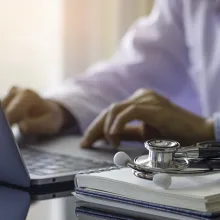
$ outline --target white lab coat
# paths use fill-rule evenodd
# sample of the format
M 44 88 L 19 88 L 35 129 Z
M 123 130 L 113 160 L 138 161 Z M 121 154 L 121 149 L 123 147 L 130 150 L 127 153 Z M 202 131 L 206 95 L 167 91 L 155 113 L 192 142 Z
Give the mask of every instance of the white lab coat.
M 85 75 L 78 78 L 69 79 L 61 84 L 58 88 L 52 89 L 47 93 L 46 97 L 57 101 L 67 108 L 78 120 L 82 131 L 84 131 L 93 119 L 104 109 L 112 103 L 117 102 L 128 97 L 136 90 L 140 88 L 152 89 L 164 95 L 180 106 L 201 115 L 210 116 L 216 111 L 220 111 L 220 99 L 218 96 L 220 89 L 220 11 L 218 11 L 218 1 L 204 0 L 157 0 L 151 15 L 148 17 L 140 18 L 128 31 L 122 40 L 118 50 L 112 59 L 88 69 Z

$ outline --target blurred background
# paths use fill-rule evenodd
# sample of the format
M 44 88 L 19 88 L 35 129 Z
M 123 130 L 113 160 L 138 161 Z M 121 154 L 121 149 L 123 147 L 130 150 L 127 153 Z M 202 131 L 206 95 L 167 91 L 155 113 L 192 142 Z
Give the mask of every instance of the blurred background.
M 38 90 L 56 84 L 63 78 L 71 74 L 80 74 L 91 64 L 101 59 L 108 58 L 113 52 L 121 37 L 129 26 L 137 17 L 142 16 L 149 12 L 152 4 L 152 0 L 57 0 L 0 0 L 0 84 L 0 95 L 4 93 L 13 85 L 18 85 L 32 88 Z
M 0 96 L 4 95 L 9 88 L 14 85 L 31 88 L 38 91 L 54 85 L 60 82 L 60 80 L 73 74 L 81 74 L 90 65 L 100 60 L 108 58 L 113 53 L 125 31 L 138 17 L 147 15 L 150 11 L 154 0 L 15 0 L 0 0 Z M 70 215 L 66 211 L 69 205 L 71 210 L 71 201 L 54 200 L 54 202 L 49 204 L 45 201 L 38 206 L 34 204 L 33 209 L 35 209 L 28 218 L 29 220 L 42 219 L 71 219 Z M 62 208 L 63 212 L 59 212 Z

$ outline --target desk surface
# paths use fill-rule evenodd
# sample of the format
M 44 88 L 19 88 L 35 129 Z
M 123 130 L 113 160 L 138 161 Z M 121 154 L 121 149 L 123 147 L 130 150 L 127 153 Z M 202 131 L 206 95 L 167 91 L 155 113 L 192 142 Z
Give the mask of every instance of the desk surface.
M 0 219 L 9 220 L 38 220 L 40 219 L 55 220 L 100 220 L 103 218 L 85 215 L 76 216 L 76 207 L 79 206 L 74 198 L 74 197 L 65 198 L 41 201 L 30 203 L 30 198 L 28 194 L 24 192 L 15 190 L 10 188 L 2 187 L 1 185 L 0 190 Z M 87 209 L 91 210 L 90 208 Z
M 161 216 L 157 216 L 141 215 L 137 212 L 137 213 L 132 212 L 128 210 L 120 210 L 117 207 L 117 211 L 110 209 L 110 210 L 106 207 L 96 207 L 94 208 L 93 204 L 88 204 L 77 201 L 74 196 L 70 197 L 48 200 L 39 201 L 31 203 L 29 195 L 25 192 L 18 191 L 16 190 L 3 187 L 0 187 L 0 219 L 9 220 L 25 220 L 23 219 L 32 220 L 37 220 L 41 219 L 52 220 L 102 220 L 107 219 L 130 220 L 161 220 Z M 110 218 L 103 218 L 102 212 L 106 213 L 112 217 Z M 165 220 L 171 220 L 173 219 L 168 219 L 162 218 Z M 95 217 L 94 213 L 98 213 Z M 81 213 L 77 212 L 81 210 Z M 115 215 L 117 218 L 114 218 Z
M 142 219 L 137 212 L 137 216 L 133 213 L 129 217 L 129 210 L 125 211 L 117 210 L 117 214 L 113 210 L 109 210 L 101 207 L 91 208 L 92 205 L 76 201 L 75 197 L 70 197 L 48 200 L 39 201 L 35 202 L 31 202 L 28 193 L 0 186 L 0 219 L 9 220 L 37 220 L 41 219 L 54 220 L 101 220 L 106 219 L 101 216 L 94 216 L 93 213 L 107 212 L 109 216 L 110 215 L 117 215 L 123 217 L 118 219 L 140 220 L 140 219 L 146 220 L 151 219 L 158 220 L 161 218 L 151 218 L 148 216 L 143 216 L 142 214 Z M 80 214 L 76 211 L 79 210 L 84 211 L 92 212 L 92 215 L 83 213 Z M 112 217 L 111 219 L 116 219 Z

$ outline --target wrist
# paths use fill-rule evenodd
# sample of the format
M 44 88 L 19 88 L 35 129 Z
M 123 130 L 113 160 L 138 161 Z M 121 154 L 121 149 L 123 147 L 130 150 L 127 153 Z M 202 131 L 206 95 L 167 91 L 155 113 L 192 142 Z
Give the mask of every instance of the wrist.
M 77 124 L 77 122 L 75 118 L 66 108 L 61 105 L 57 103 L 55 103 L 59 106 L 62 116 L 61 114 L 62 120 L 62 128 L 68 128 Z
M 220 141 L 220 112 L 217 112 L 213 114 L 213 120 L 214 132 L 215 140 Z
M 49 107 L 52 111 L 57 117 L 57 121 L 58 119 L 60 122 L 60 129 L 58 130 L 61 130 L 65 128 L 68 128 L 74 125 L 75 122 L 76 124 L 76 121 L 73 115 L 64 107 L 59 103 L 52 100 L 46 100 L 48 104 L 51 107 Z

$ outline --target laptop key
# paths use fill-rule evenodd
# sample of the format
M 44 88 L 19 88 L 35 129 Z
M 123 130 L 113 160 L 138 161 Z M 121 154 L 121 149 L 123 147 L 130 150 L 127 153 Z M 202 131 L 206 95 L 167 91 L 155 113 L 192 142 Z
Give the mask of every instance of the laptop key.
M 57 170 L 45 169 L 44 168 L 41 172 L 44 174 L 53 174 L 57 173 Z

